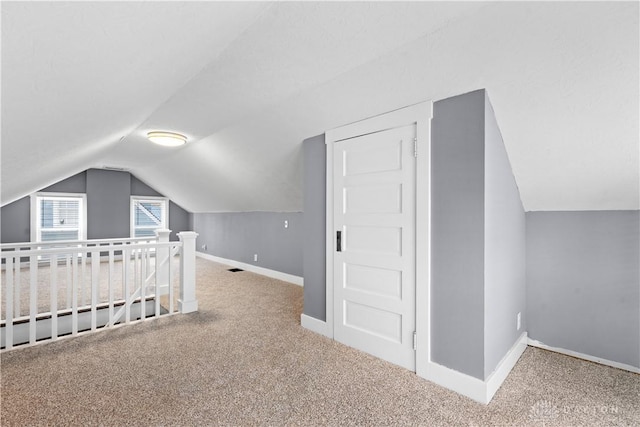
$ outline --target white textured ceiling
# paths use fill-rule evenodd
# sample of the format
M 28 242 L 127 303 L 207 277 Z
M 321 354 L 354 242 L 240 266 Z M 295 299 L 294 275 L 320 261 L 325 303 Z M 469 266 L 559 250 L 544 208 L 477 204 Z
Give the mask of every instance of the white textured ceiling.
M 284 2 L 280 3 L 212 2 L 2 2 L 2 112 L 1 193 L 2 205 L 90 167 L 121 166 L 192 212 L 267 210 L 292 211 L 302 210 L 302 140 L 338 126 L 424 100 L 436 100 L 485 87 L 492 101 L 526 210 L 640 209 L 639 78 L 639 3 L 593 2 L 545 3 L 379 2 Z M 179 131 L 189 136 L 192 142 L 176 150 L 152 145 L 143 136 L 150 129 Z

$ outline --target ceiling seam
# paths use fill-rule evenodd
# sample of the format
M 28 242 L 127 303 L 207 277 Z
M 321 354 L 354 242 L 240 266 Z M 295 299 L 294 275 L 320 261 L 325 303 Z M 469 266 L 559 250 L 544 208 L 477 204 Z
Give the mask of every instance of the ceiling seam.
M 256 15 L 255 19 L 251 20 L 240 33 L 227 43 L 225 47 L 213 58 L 204 65 L 188 78 L 184 82 L 182 85 L 177 88 L 163 101 L 156 106 L 153 111 L 133 128 L 133 131 L 128 134 L 123 136 L 119 142 L 123 142 L 130 135 L 145 124 L 155 113 L 168 103 L 184 88 L 196 77 L 199 75 L 221 56 L 233 43 L 243 35 L 274 6 L 274 2 L 269 2 L 269 5 Z
M 332 82 L 349 73 L 367 66 L 374 62 L 383 58 L 394 52 L 401 50 L 405 47 L 422 39 L 428 38 L 455 23 L 465 19 L 471 15 L 478 13 L 479 10 L 484 10 L 492 5 L 483 5 L 472 11 L 464 12 L 449 20 L 438 28 L 420 35 L 420 36 L 394 47 L 381 54 L 335 75 L 330 78 L 296 91 L 288 96 L 278 101 L 243 115 L 236 120 L 229 122 L 222 128 L 213 133 L 204 136 L 199 140 L 204 140 L 214 135 L 224 129 L 232 128 L 238 124 L 248 120 L 248 118 L 256 116 L 292 100 L 297 98 L 302 93 L 315 90 L 327 85 Z

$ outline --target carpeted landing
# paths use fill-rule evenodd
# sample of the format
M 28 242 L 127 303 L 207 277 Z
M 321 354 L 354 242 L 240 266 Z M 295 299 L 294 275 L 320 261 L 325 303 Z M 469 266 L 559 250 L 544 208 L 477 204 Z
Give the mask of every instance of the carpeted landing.
M 380 426 L 386 425 L 579 426 L 640 426 L 640 375 L 529 347 L 490 404 L 485 406 L 419 378 L 413 373 L 303 329 L 299 321 L 302 308 L 303 288 L 247 272 L 229 273 L 226 266 L 198 259 L 197 269 L 199 312 L 187 315 L 177 315 L 81 337 L 3 353 L 1 357 L 1 421 L 2 426 L 64 425 L 182 425 L 357 425 Z

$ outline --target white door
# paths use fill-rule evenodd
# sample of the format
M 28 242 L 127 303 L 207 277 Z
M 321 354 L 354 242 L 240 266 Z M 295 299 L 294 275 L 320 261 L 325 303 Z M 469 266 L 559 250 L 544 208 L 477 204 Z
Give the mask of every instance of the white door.
M 345 135 L 333 143 L 333 216 L 334 232 L 333 279 L 334 339 L 414 371 L 416 367 L 416 358 L 413 344 L 416 319 L 415 235 L 416 217 L 416 159 L 414 154 L 416 135 L 416 123 L 389 128 L 388 124 L 380 123 L 380 130 L 370 131 L 372 123 L 367 123 L 367 134 Z

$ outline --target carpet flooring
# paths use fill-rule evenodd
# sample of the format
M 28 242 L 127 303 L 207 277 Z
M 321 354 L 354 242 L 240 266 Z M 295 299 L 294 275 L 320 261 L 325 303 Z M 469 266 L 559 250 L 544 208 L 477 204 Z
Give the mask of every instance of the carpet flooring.
M 197 272 L 199 311 L 193 314 L 170 316 L 116 329 L 3 353 L 0 357 L 0 422 L 2 426 L 69 425 L 142 426 L 243 425 L 352 425 L 375 426 L 415 425 L 434 426 L 640 426 L 640 375 L 529 347 L 487 407 L 420 378 L 413 373 L 303 329 L 299 322 L 303 300 L 302 287 L 246 272 L 230 273 L 225 266 L 198 258 Z

